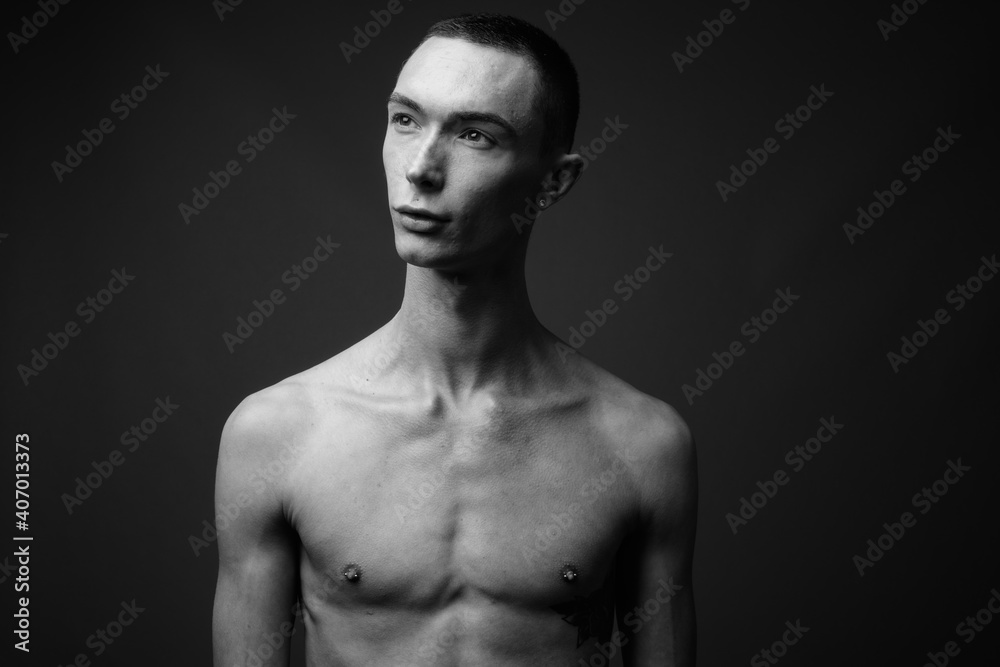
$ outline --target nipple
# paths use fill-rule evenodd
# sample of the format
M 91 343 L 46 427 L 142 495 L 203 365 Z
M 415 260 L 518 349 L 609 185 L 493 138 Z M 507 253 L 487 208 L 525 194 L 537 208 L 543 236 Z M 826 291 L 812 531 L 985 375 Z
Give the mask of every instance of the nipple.
M 567 562 L 563 567 L 561 573 L 562 579 L 568 583 L 574 583 L 578 577 L 578 571 L 576 565 Z
M 361 568 L 355 563 L 348 563 L 343 569 L 342 573 L 347 582 L 356 583 L 360 580 L 362 573 Z

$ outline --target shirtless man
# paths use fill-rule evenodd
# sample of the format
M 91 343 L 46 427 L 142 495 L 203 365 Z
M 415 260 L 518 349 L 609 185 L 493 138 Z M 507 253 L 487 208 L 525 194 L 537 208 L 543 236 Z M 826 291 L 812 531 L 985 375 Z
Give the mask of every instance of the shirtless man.
M 477 16 L 438 23 L 405 63 L 389 100 L 383 156 L 396 251 L 408 265 L 401 310 L 380 329 L 332 359 L 246 398 L 228 420 L 221 438 L 216 495 L 218 505 L 238 503 L 241 511 L 219 535 L 220 567 L 213 621 L 215 665 L 289 665 L 288 635 L 295 609 L 301 605 L 308 665 L 602 665 L 611 653 L 621 654 L 626 665 L 694 666 L 695 625 L 690 569 L 696 518 L 695 456 L 690 433 L 676 411 L 573 353 L 538 322 L 530 306 L 523 272 L 529 232 L 512 224 L 511 212 L 523 212 L 527 196 L 545 210 L 565 196 L 579 176 L 584 159 L 570 151 L 578 107 L 575 73 L 566 56 L 544 32 L 509 17 Z

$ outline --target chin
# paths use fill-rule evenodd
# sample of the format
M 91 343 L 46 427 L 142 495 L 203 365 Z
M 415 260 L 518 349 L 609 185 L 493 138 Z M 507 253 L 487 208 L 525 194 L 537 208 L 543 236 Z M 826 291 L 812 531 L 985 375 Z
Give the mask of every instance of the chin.
M 488 265 L 515 262 L 518 251 L 517 238 L 501 239 L 464 243 L 450 235 L 440 234 L 422 234 L 413 232 L 400 227 L 394 227 L 395 248 L 400 258 L 408 264 L 418 267 L 451 272 L 461 272 L 484 267 Z
M 396 234 L 395 241 L 396 251 L 400 258 L 408 264 L 422 268 L 441 269 L 447 269 L 453 266 L 458 259 L 453 253 L 447 250 L 439 237 L 418 235 L 404 231 Z

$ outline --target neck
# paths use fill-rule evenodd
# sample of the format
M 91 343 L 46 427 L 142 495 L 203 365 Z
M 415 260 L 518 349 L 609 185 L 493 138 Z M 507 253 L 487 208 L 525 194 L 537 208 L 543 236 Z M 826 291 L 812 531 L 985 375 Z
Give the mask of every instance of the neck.
M 550 334 L 539 323 L 531 308 L 526 286 L 523 261 L 472 273 L 453 273 L 408 265 L 403 301 L 400 310 L 387 326 L 388 341 L 400 352 L 396 363 L 436 391 L 458 398 L 466 397 L 478 388 L 497 387 L 504 391 L 517 391 L 525 386 Z

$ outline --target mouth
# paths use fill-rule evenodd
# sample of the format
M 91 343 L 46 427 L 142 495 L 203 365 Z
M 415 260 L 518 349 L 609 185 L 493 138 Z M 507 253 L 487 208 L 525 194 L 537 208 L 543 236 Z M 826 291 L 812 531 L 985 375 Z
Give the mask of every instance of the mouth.
M 426 209 L 410 207 L 408 206 L 402 206 L 395 209 L 400 213 L 416 219 L 422 219 L 440 222 L 447 222 L 448 218 L 442 215 L 434 213 Z
M 404 227 L 412 231 L 419 232 L 428 232 L 436 230 L 448 222 L 449 218 L 432 212 L 428 210 L 406 206 L 402 206 L 395 209 L 399 214 Z

